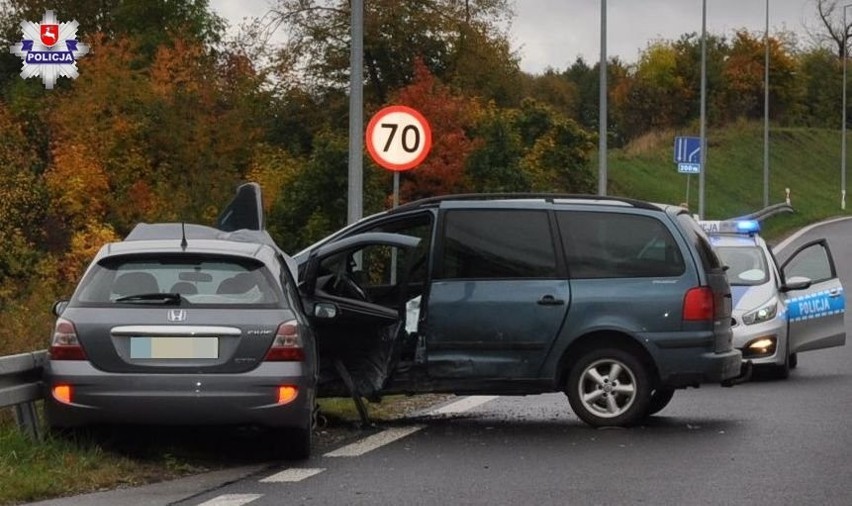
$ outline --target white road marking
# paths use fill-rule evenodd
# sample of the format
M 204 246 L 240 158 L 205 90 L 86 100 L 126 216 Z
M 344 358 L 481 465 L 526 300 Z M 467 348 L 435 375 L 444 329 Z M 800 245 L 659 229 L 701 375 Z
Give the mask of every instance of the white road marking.
M 786 248 L 797 239 L 806 233 L 818 227 L 834 223 L 851 219 L 850 217 L 842 217 L 840 218 L 832 219 L 807 226 L 799 230 L 776 246 L 772 248 L 774 252 L 780 252 Z
M 290 482 L 298 482 L 323 472 L 327 469 L 321 468 L 290 468 L 260 480 L 260 482 L 265 483 Z
M 440 408 L 427 412 L 426 415 L 438 415 L 457 414 L 465 412 L 498 398 L 498 396 L 469 396 Z
M 370 436 L 364 439 L 330 452 L 323 455 L 326 457 L 354 457 L 363 455 L 382 446 L 386 445 L 410 435 L 424 428 L 421 424 L 415 426 L 407 427 L 391 428 Z
M 392 428 L 383 431 L 351 444 L 325 454 L 324 457 L 354 457 L 362 455 L 410 435 L 424 428 L 423 424 L 418 426 Z M 498 398 L 498 396 L 469 396 L 445 406 L 425 413 L 426 416 L 459 414 L 470 410 Z
M 198 505 L 199 506 L 240 506 L 249 503 L 262 497 L 262 494 L 229 494 L 216 497 Z

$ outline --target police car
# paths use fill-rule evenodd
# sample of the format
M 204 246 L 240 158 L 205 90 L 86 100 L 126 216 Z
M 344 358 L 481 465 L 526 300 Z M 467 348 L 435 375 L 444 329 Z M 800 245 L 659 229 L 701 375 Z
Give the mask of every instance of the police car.
M 752 220 L 733 220 L 729 221 L 700 221 L 717 254 L 727 267 L 726 273 L 732 290 L 732 322 L 734 347 L 742 351 L 743 359 L 772 372 L 777 378 L 788 378 L 790 369 L 797 367 L 799 352 L 845 345 L 846 334 L 844 324 L 845 296 L 826 239 L 817 240 L 801 246 L 780 267 L 771 250 L 759 234 L 759 222 Z

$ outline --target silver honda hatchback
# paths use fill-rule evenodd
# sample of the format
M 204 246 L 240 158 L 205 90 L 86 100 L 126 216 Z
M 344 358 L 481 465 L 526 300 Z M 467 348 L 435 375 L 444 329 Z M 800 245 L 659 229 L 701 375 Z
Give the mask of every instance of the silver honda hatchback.
M 295 263 L 278 249 L 266 232 L 257 230 L 224 231 L 197 225 L 167 224 L 138 225 L 125 241 L 104 245 L 90 265 L 70 301 L 59 301 L 54 309 L 57 318 L 45 373 L 47 422 L 53 429 L 98 424 L 212 425 L 255 425 L 275 429 L 279 434 L 272 442 L 281 457 L 299 459 L 309 457 L 317 370 L 313 335 L 302 310 L 295 282 Z

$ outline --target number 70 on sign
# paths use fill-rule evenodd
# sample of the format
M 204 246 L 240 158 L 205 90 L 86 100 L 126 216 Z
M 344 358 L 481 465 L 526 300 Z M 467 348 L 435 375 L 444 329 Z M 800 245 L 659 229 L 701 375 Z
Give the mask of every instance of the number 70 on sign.
M 368 125 L 366 132 L 366 143 L 369 154 L 378 165 L 393 171 L 404 171 L 414 168 L 424 160 L 430 151 L 432 143 L 431 129 L 429 124 L 422 114 L 410 107 L 397 105 L 384 108 L 374 115 Z

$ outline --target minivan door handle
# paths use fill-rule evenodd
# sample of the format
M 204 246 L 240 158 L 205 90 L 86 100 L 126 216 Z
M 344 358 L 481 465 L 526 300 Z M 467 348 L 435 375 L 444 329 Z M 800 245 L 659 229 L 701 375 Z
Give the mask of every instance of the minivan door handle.
M 562 305 L 566 302 L 564 300 L 555 298 L 554 296 L 548 294 L 541 297 L 537 302 L 540 305 Z

